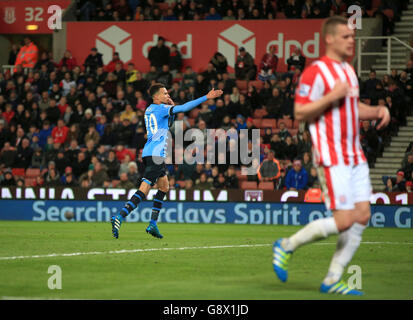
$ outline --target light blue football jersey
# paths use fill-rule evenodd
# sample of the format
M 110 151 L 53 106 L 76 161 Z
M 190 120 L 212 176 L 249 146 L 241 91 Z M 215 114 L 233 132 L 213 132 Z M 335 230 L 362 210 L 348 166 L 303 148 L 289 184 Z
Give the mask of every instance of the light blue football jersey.
M 172 106 L 163 104 L 151 104 L 146 110 L 144 115 L 145 123 L 147 134 L 147 141 L 143 149 L 142 157 L 151 156 L 166 157 L 166 151 L 168 140 L 168 134 L 169 128 L 173 120 L 174 115 L 170 115 Z

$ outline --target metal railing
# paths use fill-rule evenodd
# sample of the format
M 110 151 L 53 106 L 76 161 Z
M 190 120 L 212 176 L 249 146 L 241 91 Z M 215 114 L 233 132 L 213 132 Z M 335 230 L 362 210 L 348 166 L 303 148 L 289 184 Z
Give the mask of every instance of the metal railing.
M 394 40 L 401 44 L 408 50 L 413 52 L 413 48 L 408 44 L 404 42 L 395 36 L 360 36 L 356 38 L 356 57 L 357 55 L 356 63 L 356 67 L 358 75 L 360 76 L 365 73 L 369 73 L 371 70 L 362 70 L 362 56 L 387 56 L 386 70 L 389 75 L 391 71 L 392 49 L 392 40 Z M 363 52 L 363 40 L 387 40 L 387 52 Z

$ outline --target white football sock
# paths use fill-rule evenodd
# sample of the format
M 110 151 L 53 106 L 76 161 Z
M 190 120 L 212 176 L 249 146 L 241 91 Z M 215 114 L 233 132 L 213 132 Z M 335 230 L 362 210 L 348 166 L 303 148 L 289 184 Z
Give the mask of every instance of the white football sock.
M 366 226 L 358 223 L 354 223 L 352 227 L 341 233 L 338 240 L 336 250 L 333 256 L 329 269 L 328 273 L 323 282 L 328 285 L 330 285 L 340 280 L 343 274 L 344 269 L 351 260 L 352 259 L 360 244 L 362 239 L 362 234 Z
M 300 246 L 309 243 L 313 242 L 320 239 L 323 239 L 330 235 L 338 234 L 338 230 L 335 221 L 333 217 L 329 217 L 327 218 L 318 219 L 313 221 L 308 224 L 303 228 L 289 238 L 283 240 L 282 245 L 283 248 L 288 251 L 293 251 Z

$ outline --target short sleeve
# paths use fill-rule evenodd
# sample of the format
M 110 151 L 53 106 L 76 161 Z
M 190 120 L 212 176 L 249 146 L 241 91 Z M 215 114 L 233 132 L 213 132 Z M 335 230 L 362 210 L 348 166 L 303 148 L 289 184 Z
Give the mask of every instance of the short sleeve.
M 162 104 L 161 106 L 160 104 L 159 112 L 162 118 L 163 117 L 168 117 L 172 114 L 171 113 L 173 106 L 171 105 Z
M 295 103 L 304 104 L 312 102 L 317 100 L 321 98 L 324 94 L 325 89 L 324 82 L 321 75 L 319 68 L 315 65 L 311 65 L 311 66 L 304 70 L 304 71 L 300 78 L 299 83 L 296 89 L 295 96 Z

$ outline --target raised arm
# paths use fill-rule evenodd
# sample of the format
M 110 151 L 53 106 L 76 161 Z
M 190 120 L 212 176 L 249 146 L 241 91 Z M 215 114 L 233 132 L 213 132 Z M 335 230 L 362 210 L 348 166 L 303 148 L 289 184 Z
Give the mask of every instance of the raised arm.
M 216 90 L 212 89 L 208 94 L 204 96 L 186 103 L 182 105 L 174 106 L 172 109 L 171 113 L 174 114 L 182 112 L 186 112 L 191 110 L 209 99 L 213 99 L 218 97 L 222 95 L 224 91 L 220 90 Z

